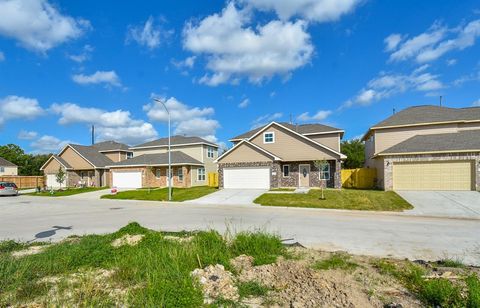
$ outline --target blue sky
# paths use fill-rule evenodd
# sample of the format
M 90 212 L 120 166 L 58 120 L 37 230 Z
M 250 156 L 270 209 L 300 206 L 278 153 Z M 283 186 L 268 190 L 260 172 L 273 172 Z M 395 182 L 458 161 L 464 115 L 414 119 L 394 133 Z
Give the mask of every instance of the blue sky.
M 480 104 L 480 4 L 476 1 L 437 1 L 305 0 L 173 1 L 116 1 L 0 0 L 0 144 L 16 143 L 33 153 L 55 152 L 69 142 L 90 144 L 90 125 L 96 125 L 97 140 L 115 139 L 132 145 L 167 135 L 166 116 L 161 106 L 152 102 L 153 97 L 163 100 L 171 109 L 175 133 L 200 136 L 229 146 L 228 139 L 254 127 L 271 121 L 318 122 L 345 129 L 347 139 L 359 136 L 371 126 L 398 110 L 414 105 L 438 104 L 440 95 L 444 96 L 444 105 L 452 107 L 468 107 Z

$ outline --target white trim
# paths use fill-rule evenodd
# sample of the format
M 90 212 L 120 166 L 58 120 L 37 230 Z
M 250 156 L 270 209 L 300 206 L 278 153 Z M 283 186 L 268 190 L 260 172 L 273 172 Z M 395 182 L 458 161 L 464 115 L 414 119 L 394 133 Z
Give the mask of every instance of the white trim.
M 69 147 L 81 157 L 84 159 L 94 167 L 94 169 L 104 169 L 108 167 L 99 167 L 95 166 L 92 162 L 87 159 L 77 151 L 74 147 L 69 144 L 67 145 L 66 145 L 64 149 L 63 149 L 59 155 L 68 147 Z
M 311 168 L 310 164 L 299 164 L 298 181 L 298 187 L 306 187 L 304 186 L 300 186 L 300 178 L 302 174 L 301 171 L 301 166 L 308 166 L 309 170 L 308 175 L 309 179 L 308 177 L 308 182 L 309 182 L 307 187 L 310 187 L 310 182 Z
M 43 171 L 45 166 L 50 162 L 52 158 L 54 159 L 59 163 L 67 170 L 71 170 L 74 168 L 69 168 L 66 166 L 59 160 L 54 156 L 56 155 L 51 155 L 49 159 L 44 163 L 40 169 L 42 171 Z M 16 167 L 18 167 L 17 165 Z
M 275 132 L 271 131 L 268 131 L 263 133 L 263 143 L 266 144 L 270 144 L 275 143 Z M 267 142 L 265 139 L 267 134 L 271 134 L 272 136 L 272 141 Z
M 285 178 L 290 176 L 290 164 L 283 164 L 282 167 L 282 177 L 283 177 Z M 285 176 L 284 171 L 284 167 L 287 166 L 288 168 L 288 176 Z
M 204 155 L 204 153 L 205 149 L 203 144 L 201 147 L 201 154 L 202 160 L 201 160 L 203 164 L 205 162 Z
M 306 140 L 307 140 L 312 143 L 332 152 L 340 156 L 340 159 L 346 159 L 347 157 L 343 154 L 334 150 L 307 137 L 288 128 L 274 121 L 264 127 L 248 139 L 248 141 L 252 140 L 254 138 L 262 132 L 274 124 L 292 133 L 297 135 Z
M 238 143 L 232 148 L 224 153 L 212 162 L 216 163 L 225 156 L 229 154 L 242 144 L 245 143 L 246 143 L 252 146 L 261 151 L 269 156 L 270 156 L 275 159 L 273 160 L 279 161 L 283 160 L 279 157 L 267 151 L 251 142 L 245 139 Z
M 200 167 L 198 168 L 197 169 L 197 177 L 196 181 L 199 182 L 205 182 L 207 178 L 206 168 L 204 167 Z M 199 174 L 200 176 L 199 170 L 202 169 L 204 170 L 203 176 L 204 178 L 203 180 L 199 179 Z
M 218 148 L 219 146 L 215 144 L 211 143 L 202 142 L 198 142 L 196 143 L 178 144 L 171 144 L 171 147 L 187 146 L 194 145 L 209 145 Z M 159 148 L 168 147 L 168 145 L 156 145 L 154 146 L 144 146 L 130 147 L 129 150 L 147 149 L 152 148 Z
M 327 131 L 321 132 L 307 133 L 301 134 L 305 136 L 316 135 L 330 134 L 339 133 L 345 133 L 345 131 L 343 130 L 336 130 L 334 131 Z
M 423 151 L 411 152 L 385 153 L 381 152 L 373 155 L 372 158 L 376 158 L 378 156 L 395 156 L 410 155 L 431 154 L 438 154 L 459 153 L 475 153 L 480 152 L 480 148 L 475 150 L 454 150 L 434 151 Z
M 206 149 L 207 154 L 207 158 L 214 159 L 215 157 L 215 149 L 213 147 L 209 146 L 207 146 Z M 210 158 L 209 154 L 209 150 L 211 150 L 212 155 Z
M 120 168 L 139 167 L 147 167 L 145 166 L 159 167 L 168 166 L 168 162 L 167 164 L 142 164 L 122 165 L 113 165 L 104 167 L 110 169 L 115 168 L 113 169 Z M 204 164 L 190 163 L 173 163 L 170 165 L 175 166 L 182 166 L 186 165 L 191 166 L 204 166 Z
M 97 151 L 101 153 L 112 152 L 131 152 L 127 149 L 128 150 L 122 149 L 116 149 L 112 150 L 107 150 Z

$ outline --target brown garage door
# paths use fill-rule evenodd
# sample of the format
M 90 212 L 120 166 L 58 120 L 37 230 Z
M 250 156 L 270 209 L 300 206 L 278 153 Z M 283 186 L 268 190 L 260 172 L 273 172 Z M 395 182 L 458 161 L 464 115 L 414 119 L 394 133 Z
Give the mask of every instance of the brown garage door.
M 394 163 L 393 168 L 393 188 L 396 190 L 473 190 L 473 162 L 469 161 L 456 161 L 452 162 L 448 162 L 428 162 L 406 163 Z

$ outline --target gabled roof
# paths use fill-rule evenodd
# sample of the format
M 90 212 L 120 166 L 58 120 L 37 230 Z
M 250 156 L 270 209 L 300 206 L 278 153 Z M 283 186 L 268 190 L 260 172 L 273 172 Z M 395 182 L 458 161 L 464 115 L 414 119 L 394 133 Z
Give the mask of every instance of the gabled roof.
M 114 162 L 105 155 L 101 153 L 94 147 L 90 146 L 86 146 L 74 144 L 69 144 L 66 146 L 69 146 L 76 152 L 96 168 L 104 168 L 108 165 L 110 165 Z
M 177 135 L 175 136 L 171 136 L 171 145 L 174 146 L 182 145 L 197 144 L 204 144 L 209 145 L 215 147 L 219 147 L 214 143 L 210 142 L 202 138 L 194 136 L 192 137 Z M 135 149 L 153 147 L 164 147 L 168 146 L 168 137 L 165 137 L 138 145 L 132 147 L 129 149 Z
M 231 149 L 227 151 L 220 156 L 214 161 L 215 163 L 229 154 L 239 147 L 243 144 L 247 144 L 262 152 L 268 156 L 272 157 L 275 160 L 279 160 L 279 161 L 283 160 L 281 158 L 266 150 L 247 140 L 248 139 L 244 139 L 238 143 Z
M 435 123 L 442 122 L 457 122 L 480 121 L 480 107 L 457 108 L 453 108 L 429 105 L 422 106 L 418 106 L 410 107 L 398 112 L 373 126 L 372 129 L 376 128 L 385 127 L 407 125 L 414 125 Z
M 114 141 L 105 141 L 103 142 L 95 143 L 95 144 L 91 146 L 95 147 L 99 152 L 120 151 L 129 151 L 129 146 L 125 144 L 116 142 Z
M 115 167 L 138 166 L 159 166 L 168 165 L 168 153 L 159 153 L 157 154 L 145 154 L 115 163 L 110 164 L 109 167 L 113 168 Z M 201 162 L 182 152 L 178 151 L 171 151 L 171 165 L 204 165 Z
M 416 135 L 383 151 L 376 155 L 384 155 L 424 153 L 429 153 L 440 152 L 444 153 L 467 152 L 473 151 L 474 152 L 480 152 L 480 130 L 466 130 L 455 133 L 449 133 L 425 135 Z
M 71 165 L 58 155 L 54 154 L 53 156 L 52 154 L 42 166 L 40 169 L 40 170 L 44 170 L 45 166 L 53 159 L 57 160 L 61 165 L 65 167 L 65 169 L 73 169 Z
M 314 124 L 304 124 L 296 125 L 285 122 L 281 122 L 277 123 L 293 131 L 303 135 L 312 135 L 316 133 L 322 134 L 325 133 L 330 133 L 339 132 L 343 136 L 344 131 L 340 129 L 325 125 L 316 123 Z M 249 138 L 267 126 L 268 126 L 272 123 L 270 123 L 257 128 L 256 128 L 245 133 L 239 135 L 229 140 L 232 141 L 239 140 Z
M 18 166 L 5 159 L 1 157 L 0 158 L 0 166 L 5 167 L 15 167 Z

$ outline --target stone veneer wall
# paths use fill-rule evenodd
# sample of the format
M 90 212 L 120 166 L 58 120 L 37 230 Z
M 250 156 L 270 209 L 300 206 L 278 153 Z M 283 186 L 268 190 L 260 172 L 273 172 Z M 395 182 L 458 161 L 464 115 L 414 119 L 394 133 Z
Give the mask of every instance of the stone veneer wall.
M 417 162 L 440 161 L 474 161 L 474 176 L 475 182 L 474 184 L 477 191 L 480 191 L 480 153 L 460 153 L 456 154 L 429 154 L 413 155 L 391 156 L 386 156 L 384 159 L 384 190 L 393 190 L 393 164 L 396 162 Z
M 323 187 L 341 188 L 341 161 L 333 161 L 329 161 L 330 165 L 330 179 L 326 181 L 320 181 L 319 176 L 319 172 L 318 170 L 311 161 L 301 162 L 282 163 L 274 162 L 259 162 L 237 163 L 219 163 L 218 167 L 219 179 L 219 187 L 223 189 L 223 168 L 229 168 L 256 167 L 270 167 L 271 170 L 270 175 L 270 184 L 271 188 L 288 187 L 298 187 L 298 180 L 299 164 L 310 164 L 310 187 L 320 187 L 320 182 L 322 182 Z M 290 175 L 287 177 L 283 177 L 282 168 L 284 164 L 290 165 Z

